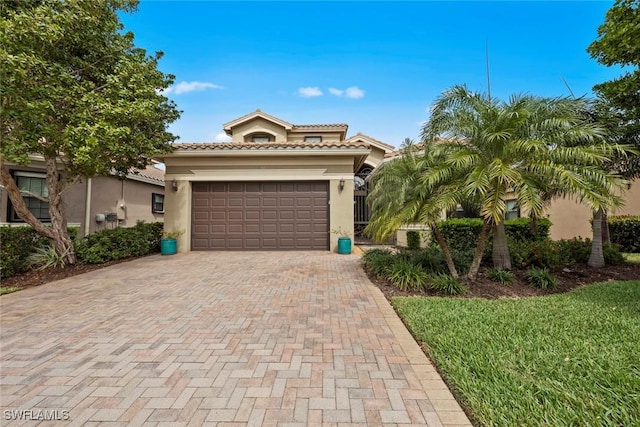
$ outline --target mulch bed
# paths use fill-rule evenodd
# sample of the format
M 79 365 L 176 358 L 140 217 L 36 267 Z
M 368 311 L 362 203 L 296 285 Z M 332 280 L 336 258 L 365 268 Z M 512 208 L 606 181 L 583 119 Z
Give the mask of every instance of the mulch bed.
M 485 277 L 482 270 L 478 276 L 477 280 L 467 286 L 467 292 L 457 298 L 482 298 L 487 299 L 510 298 L 517 298 L 546 295 L 567 292 L 580 286 L 592 283 L 611 281 L 640 280 L 640 263 L 627 263 L 617 266 L 608 266 L 598 269 L 589 267 L 585 264 L 577 264 L 565 269 L 553 270 L 552 274 L 558 279 L 558 286 L 552 290 L 543 290 L 532 286 L 527 283 L 525 275 L 526 271 L 514 270 L 515 281 L 507 286 L 496 283 Z M 402 291 L 387 282 L 369 274 L 370 280 L 379 287 L 387 299 L 400 296 L 444 296 L 429 290 L 421 292 L 415 291 Z

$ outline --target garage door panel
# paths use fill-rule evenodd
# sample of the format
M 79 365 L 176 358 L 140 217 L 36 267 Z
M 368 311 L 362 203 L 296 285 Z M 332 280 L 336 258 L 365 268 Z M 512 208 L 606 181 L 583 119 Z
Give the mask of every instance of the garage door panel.
M 235 183 L 193 183 L 200 191 L 193 191 L 192 246 L 193 250 L 251 250 L 328 249 L 328 182 L 297 183 L 289 182 L 237 182 Z

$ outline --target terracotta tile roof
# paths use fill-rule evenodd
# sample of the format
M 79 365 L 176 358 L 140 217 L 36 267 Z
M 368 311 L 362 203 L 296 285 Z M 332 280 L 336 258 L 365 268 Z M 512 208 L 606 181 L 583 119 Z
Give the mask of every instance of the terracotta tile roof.
M 296 141 L 298 142 L 274 143 L 276 142 L 262 143 L 178 143 L 173 145 L 178 150 L 182 151 L 215 150 L 275 150 L 298 149 L 316 149 L 339 148 L 369 148 L 368 144 L 364 143 L 354 143 L 342 141 L 340 142 L 310 142 Z
M 157 168 L 152 165 L 148 165 L 145 169 L 142 170 L 133 168 L 129 171 L 129 175 L 138 176 L 160 182 L 164 184 L 165 171 Z
M 243 122 L 251 119 L 255 117 L 262 117 L 271 121 L 279 124 L 288 129 L 292 129 L 294 125 L 286 121 L 271 115 L 264 112 L 259 109 L 255 111 L 250 113 L 233 120 L 222 125 L 224 130 L 229 130 L 233 127 Z
M 293 126 L 293 130 L 307 129 L 311 128 L 316 129 L 333 129 L 337 128 L 339 129 L 348 128 L 348 124 L 342 123 L 337 123 L 333 124 L 311 124 L 295 125 Z
M 367 135 L 360 132 L 358 132 L 358 133 L 351 137 L 347 139 L 347 141 L 358 140 L 356 139 L 361 139 L 365 141 L 371 141 L 371 142 L 381 146 L 381 148 L 383 147 L 389 150 L 395 150 L 395 147 L 389 144 L 383 142 Z

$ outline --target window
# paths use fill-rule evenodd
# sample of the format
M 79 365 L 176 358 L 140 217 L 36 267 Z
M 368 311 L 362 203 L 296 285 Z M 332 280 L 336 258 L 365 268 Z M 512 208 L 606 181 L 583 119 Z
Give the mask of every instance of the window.
M 506 204 L 507 211 L 505 220 L 520 218 L 520 210 L 516 200 L 508 200 L 507 199 Z
M 14 178 L 18 187 L 22 191 L 23 198 L 27 207 L 35 217 L 39 220 L 46 222 L 50 221 L 49 207 L 48 203 L 39 199 L 34 196 L 39 196 L 44 198 L 48 198 L 48 189 L 46 181 L 46 175 L 42 174 L 26 172 L 14 172 Z M 22 219 L 18 217 L 13 206 L 10 206 L 10 221 L 20 222 Z
M 322 141 L 322 136 L 305 136 L 304 138 L 304 142 L 317 143 L 323 142 Z
M 164 195 L 162 194 L 156 193 L 152 193 L 152 213 L 164 213 Z
M 258 135 L 253 135 L 251 139 L 252 142 L 257 143 L 261 143 L 270 142 L 270 137 L 267 135 L 260 134 Z

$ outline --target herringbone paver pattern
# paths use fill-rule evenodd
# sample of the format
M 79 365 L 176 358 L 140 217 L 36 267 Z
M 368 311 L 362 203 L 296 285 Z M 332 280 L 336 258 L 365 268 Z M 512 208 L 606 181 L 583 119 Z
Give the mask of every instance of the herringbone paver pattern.
M 319 252 L 254 252 L 248 253 L 197 252 L 166 257 L 153 256 L 0 297 L 0 402 L 4 424 L 32 425 L 38 422 L 24 418 L 69 416 L 58 423 L 66 425 L 200 425 L 235 426 L 378 425 L 470 425 L 457 403 L 377 288 L 371 284 L 358 266 L 359 257 Z

